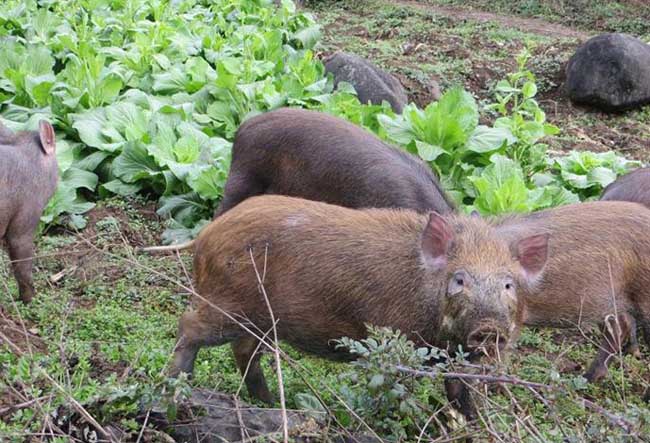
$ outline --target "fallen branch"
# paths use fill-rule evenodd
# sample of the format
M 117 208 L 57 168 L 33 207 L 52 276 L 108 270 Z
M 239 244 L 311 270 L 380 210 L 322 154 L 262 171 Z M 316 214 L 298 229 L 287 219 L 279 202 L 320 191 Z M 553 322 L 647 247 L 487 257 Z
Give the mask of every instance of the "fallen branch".
M 62 386 L 49 376 L 48 372 L 42 371 L 42 375 L 58 390 L 67 397 L 73 408 L 91 425 L 100 433 L 102 437 L 103 437 L 111 442 L 116 442 L 112 435 L 105 430 L 76 399 L 69 394 Z
M 486 383 L 504 383 L 521 386 L 533 389 L 540 389 L 568 395 L 567 391 L 561 387 L 540 383 L 523 380 L 516 377 L 508 376 L 496 376 L 481 374 L 475 374 L 451 372 L 429 371 L 419 370 L 399 365 L 395 368 L 403 373 L 415 376 L 436 379 L 441 376 L 446 379 L 451 379 L 474 380 Z M 631 434 L 634 427 L 633 423 L 623 416 L 613 413 L 591 401 L 582 397 L 578 397 L 578 401 L 586 408 L 603 415 L 609 423 L 619 427 L 629 434 Z
M 29 407 L 43 400 L 49 399 L 53 397 L 53 395 L 48 395 L 36 398 L 24 402 L 0 409 L 0 417 L 16 411 L 22 409 Z
M 279 350 L 279 343 L 275 316 L 273 311 L 266 291 L 264 285 L 264 278 L 266 273 L 268 246 L 265 250 L 263 274 L 261 276 L 254 259 L 252 247 L 249 252 L 256 276 L 258 284 L 258 288 L 263 296 L 271 318 L 274 344 L 273 354 L 275 358 L 276 368 L 276 373 L 278 381 L 278 386 L 280 398 L 282 420 L 283 424 L 283 439 L 284 443 L 288 443 L 289 439 L 288 428 L 288 420 L 286 408 L 286 404 L 282 371 L 281 366 L 281 358 Z

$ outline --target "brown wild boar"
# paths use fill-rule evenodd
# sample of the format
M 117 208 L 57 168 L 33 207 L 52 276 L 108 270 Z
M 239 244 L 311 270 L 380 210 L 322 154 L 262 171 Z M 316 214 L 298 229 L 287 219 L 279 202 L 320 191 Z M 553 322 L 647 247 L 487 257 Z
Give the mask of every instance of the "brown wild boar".
M 504 350 L 518 317 L 517 291 L 536 279 L 544 266 L 548 237 L 544 234 L 518 240 L 513 253 L 482 218 L 455 215 L 419 214 L 411 211 L 382 209 L 357 210 L 311 201 L 281 196 L 261 196 L 246 200 L 214 221 L 201 232 L 196 243 L 194 270 L 199 297 L 193 310 L 188 310 L 179 321 L 179 340 L 175 353 L 172 376 L 181 372 L 192 373 L 195 358 L 200 347 L 232 343 L 235 358 L 251 395 L 267 402 L 273 401 L 260 366 L 257 339 L 212 306 L 216 305 L 255 331 L 268 331 L 271 327 L 270 313 L 259 289 L 251 254 L 263 280 L 277 323 L 278 336 L 302 351 L 333 359 L 348 359 L 350 354 L 334 349 L 332 340 L 347 336 L 358 340 L 366 336 L 366 324 L 395 327 L 420 344 L 430 344 L 454 350 L 459 344 L 470 350 L 486 349 L 491 355 Z M 468 398 L 449 382 L 447 395 L 461 404 L 461 410 L 469 414 Z
M 623 202 L 591 202 L 560 207 L 524 216 L 509 217 L 496 223 L 497 232 L 513 241 L 536 234 L 549 233 L 553 239 L 549 247 L 547 263 L 543 274 L 535 285 L 521 289 L 524 305 L 524 325 L 551 327 L 575 327 L 579 325 L 602 325 L 605 335 L 599 354 L 585 375 L 592 382 L 607 374 L 607 361 L 627 342 L 636 347 L 636 320 L 642 325 L 646 339 L 650 341 L 650 240 L 647 233 L 650 228 L 650 211 L 639 204 Z
M 6 243 L 19 289 L 21 300 L 26 303 L 30 302 L 34 294 L 32 275 L 32 261 L 34 254 L 34 244 L 33 237 L 39 222 L 42 212 L 55 190 L 58 178 L 58 167 L 55 152 L 55 133 L 53 127 L 46 120 L 39 123 L 39 131 L 13 132 L 0 123 L 0 198 L 0 238 Z
M 415 156 L 387 144 L 365 130 L 342 119 L 318 112 L 299 109 L 283 108 L 254 117 L 243 123 L 237 132 L 232 151 L 232 162 L 222 201 L 214 215 L 215 219 L 248 197 L 264 194 L 276 194 L 303 198 L 353 208 L 404 208 L 423 213 L 433 210 L 442 214 L 455 211 L 454 206 L 445 194 L 430 167 Z M 183 244 L 142 249 L 149 252 L 188 249 L 193 242 Z
M 615 181 L 607 186 L 603 192 L 600 200 L 615 201 L 626 201 L 639 203 L 650 208 L 650 168 L 640 168 L 620 177 Z

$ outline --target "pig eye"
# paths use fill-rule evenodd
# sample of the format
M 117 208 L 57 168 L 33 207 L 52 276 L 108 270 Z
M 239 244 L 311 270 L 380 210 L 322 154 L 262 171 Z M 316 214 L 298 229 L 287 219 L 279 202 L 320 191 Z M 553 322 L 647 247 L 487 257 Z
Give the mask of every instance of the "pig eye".
M 464 288 L 466 284 L 466 278 L 464 272 L 458 272 L 454 274 L 449 283 L 448 291 L 449 295 L 457 295 L 463 292 Z
M 453 280 L 455 285 L 459 287 L 464 287 L 465 285 L 465 273 L 463 272 L 458 272 L 454 274 Z
M 506 290 L 513 290 L 514 288 L 514 282 L 512 281 L 507 281 L 504 286 Z

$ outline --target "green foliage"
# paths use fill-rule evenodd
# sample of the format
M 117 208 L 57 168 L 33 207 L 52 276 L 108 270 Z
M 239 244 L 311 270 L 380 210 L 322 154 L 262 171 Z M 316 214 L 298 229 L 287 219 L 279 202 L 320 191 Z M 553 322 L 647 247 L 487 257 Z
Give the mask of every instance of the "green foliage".
M 497 116 L 492 127 L 478 124 L 479 114 L 478 106 L 470 94 L 458 88 L 453 88 L 444 93 L 438 102 L 432 103 L 422 111 L 412 104 L 406 107 L 401 116 L 382 114 L 378 118 L 387 138 L 428 162 L 438 174 L 446 190 L 466 211 L 477 210 L 484 215 L 534 211 L 564 204 L 575 203 L 580 200 L 598 195 L 604 186 L 620 175 L 639 165 L 611 152 L 600 154 L 588 152 L 572 152 L 566 157 L 548 158 L 546 144 L 540 142 L 544 137 L 557 134 L 560 129 L 546 122 L 546 116 L 534 98 L 537 92 L 535 75 L 525 67 L 531 57 L 527 49 L 517 56 L 518 69 L 495 86 L 495 102 L 487 106 L 487 110 L 496 112 Z
M 545 136 L 558 134 L 560 129 L 546 122 L 546 116 L 534 98 L 537 93 L 536 79 L 533 73 L 526 68 L 530 58 L 530 52 L 526 48 L 516 58 L 518 68 L 516 72 L 507 75 L 507 78 L 498 82 L 495 88 L 495 102 L 487 108 L 497 111 L 500 117 L 495 120 L 494 127 L 507 128 L 516 139 L 506 150 L 508 156 L 520 163 L 527 176 L 544 168 L 547 145 L 538 142 Z
M 357 359 L 352 363 L 353 370 L 340 375 L 340 379 L 348 383 L 342 384 L 341 391 L 344 400 L 355 412 L 362 419 L 375 430 L 396 440 L 402 440 L 413 434 L 419 424 L 424 423 L 429 415 L 427 407 L 418 401 L 416 395 L 422 387 L 413 377 L 406 377 L 398 370 L 398 366 L 420 367 L 433 358 L 440 356 L 436 349 L 418 348 L 402 334 L 389 328 L 379 328 L 368 326 L 369 338 L 357 341 L 345 337 L 337 341 L 337 348 L 344 348 Z M 350 421 L 352 417 L 344 417 L 344 421 Z M 343 410 L 338 416 L 344 415 Z
M 84 200 L 80 195 L 80 191 L 85 190 L 91 192 L 95 190 L 98 182 L 98 176 L 92 171 L 87 169 L 87 162 L 82 164 L 82 145 L 68 141 L 57 142 L 57 158 L 59 166 L 59 184 L 54 194 L 45 209 L 41 219 L 45 223 L 61 223 L 65 221 L 71 229 L 83 229 L 86 224 L 85 218 L 78 216 L 93 208 L 95 204 Z
M 530 381 L 545 388 L 529 388 L 506 383 L 502 393 L 490 392 L 479 385 L 469 385 L 478 410 L 486 418 L 477 429 L 475 424 L 458 425 L 454 413 L 442 410 L 429 410 L 442 400 L 434 396 L 442 387 L 442 374 L 459 365 L 465 365 L 464 373 L 480 367 L 464 361 L 462 353 L 452 359 L 446 352 L 433 348 L 417 348 L 399 332 L 386 328 L 368 327 L 369 337 L 359 341 L 346 338 L 337 341 L 338 346 L 347 349 L 356 360 L 350 370 L 340 375 L 342 397 L 363 422 L 388 441 L 412 441 L 419 435 L 435 438 L 436 429 L 446 428 L 449 433 L 455 431 L 462 435 L 475 429 L 477 436 L 485 435 L 487 427 L 492 435 L 498 434 L 507 441 L 515 441 L 521 435 L 514 425 L 524 414 L 545 441 L 553 442 L 614 441 L 638 441 L 633 435 L 645 435 L 649 425 L 650 412 L 646 408 L 623 401 L 621 412 L 629 427 L 629 432 L 613 423 L 606 415 L 613 412 L 586 407 L 583 402 L 588 390 L 593 388 L 581 375 L 560 374 L 553 362 L 542 356 L 540 352 L 522 355 L 520 351 L 513 355 L 515 369 L 519 371 L 517 382 Z M 554 343 L 549 330 L 535 332 L 525 331 L 522 344 L 556 347 L 554 355 L 561 350 Z M 311 397 L 303 401 L 307 409 L 322 411 L 322 406 Z M 340 411 L 337 415 L 343 424 L 350 425 L 355 419 Z M 437 415 L 436 425 L 423 430 L 433 414 Z M 427 375 L 420 377 L 408 375 L 414 370 Z M 439 361 L 446 358 L 445 362 L 432 365 L 430 360 Z M 518 368 L 520 358 L 526 365 Z M 615 402 L 609 402 L 605 408 L 613 407 Z M 518 408 L 511 408 L 512 402 L 517 402 Z M 603 389 L 611 391 L 612 386 Z
M 474 169 L 488 164 L 492 153 L 501 152 L 514 138 L 508 129 L 493 128 L 478 124 L 479 114 L 477 105 L 473 97 L 467 92 L 459 88 L 453 88 L 444 93 L 438 102 L 431 103 L 422 111 L 412 104 L 406 107 L 401 116 L 380 115 L 379 120 L 386 133 L 389 140 L 402 145 L 407 149 L 429 163 L 443 180 L 445 187 L 460 203 L 468 197 L 468 178 Z
M 311 50 L 320 37 L 319 27 L 310 15 L 297 12 L 292 2 L 286 1 L 278 9 L 269 1 L 222 0 L 165 2 L 138 0 L 129 2 L 66 0 L 41 9 L 35 1 L 23 5 L 5 1 L 0 7 L 0 31 L 8 41 L 0 50 L 0 116 L 12 126 L 36 121 L 35 115 L 54 121 L 65 156 L 74 160 L 63 165 L 61 184 L 43 219 L 46 224 L 69 220 L 75 228 L 84 226 L 79 215 L 93 206 L 82 201 L 78 189 L 86 189 L 85 196 L 128 195 L 139 192 L 160 196 L 163 213 L 176 216 L 172 228 L 189 230 L 211 214 L 223 191 L 230 160 L 230 143 L 240 123 L 251 116 L 283 106 L 321 107 L 333 91 L 333 82 L 325 77 L 323 65 L 315 60 Z M 177 207 L 180 200 L 200 203 Z M 176 209 L 169 210 L 170 201 Z
M 472 95 L 460 88 L 450 88 L 439 100 L 422 109 L 409 104 L 401 115 L 395 115 L 387 103 L 379 106 L 361 105 L 352 86 L 342 83 L 336 91 L 312 51 L 320 36 L 319 28 L 310 14 L 298 13 L 290 0 L 277 7 L 269 1 L 226 0 L 163 2 L 136 0 L 124 4 L 106 0 L 63 0 L 46 9 L 30 1 L 21 7 L 10 1 L 0 7 L 0 28 L 8 41 L 0 51 L 0 117 L 11 126 L 33 127 L 40 117 L 56 122 L 60 144 L 61 182 L 43 217 L 43 223 L 67 223 L 74 228 L 84 227 L 82 214 L 94 206 L 83 199 L 140 193 L 159 197 L 159 213 L 170 218 L 167 242 L 191 237 L 211 214 L 222 195 L 230 163 L 230 147 L 238 126 L 248 118 L 282 106 L 315 108 L 347 119 L 423 158 L 438 173 L 446 190 L 462 206 L 488 214 L 530 211 L 593 197 L 606 182 L 634 165 L 616 157 L 603 159 L 596 168 L 587 153 L 581 170 L 575 153 L 567 160 L 548 161 L 543 137 L 557 133 L 536 102 L 536 78 L 526 67 L 531 55 L 526 51 L 517 57 L 518 69 L 495 86 L 495 102 L 486 108 L 498 114 L 492 126 L 479 124 L 480 110 Z
M 571 190 L 579 195 L 581 199 L 586 199 L 598 197 L 604 188 L 615 180 L 617 176 L 622 175 L 640 166 L 641 162 L 627 160 L 612 151 L 601 153 L 595 153 L 587 151 L 574 151 L 565 156 L 553 158 L 548 160 L 551 165 L 552 170 L 556 175 L 556 181 L 566 188 Z

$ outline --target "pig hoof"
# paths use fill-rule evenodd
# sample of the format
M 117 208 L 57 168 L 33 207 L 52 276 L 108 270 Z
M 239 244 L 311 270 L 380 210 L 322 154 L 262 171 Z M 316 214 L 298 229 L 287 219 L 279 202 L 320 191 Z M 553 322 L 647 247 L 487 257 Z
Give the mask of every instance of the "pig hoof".
M 171 368 L 168 373 L 168 377 L 174 379 L 179 378 L 182 374 L 186 374 L 186 376 L 187 380 L 191 380 L 193 377 L 193 370 L 189 370 L 181 368 Z
M 267 390 L 249 390 L 249 395 L 254 398 L 255 398 L 265 404 L 271 406 L 275 404 L 275 399 L 274 395 Z
M 642 355 L 640 349 L 638 345 L 634 346 L 631 346 L 628 351 L 633 357 L 637 359 L 641 359 L 642 357 Z
M 20 301 L 26 305 L 31 303 L 33 299 L 33 296 L 30 294 L 25 294 L 20 296 Z
M 606 376 L 607 372 L 607 368 L 600 366 L 590 368 L 585 374 L 584 377 L 587 381 L 591 383 L 595 383 L 601 380 Z

